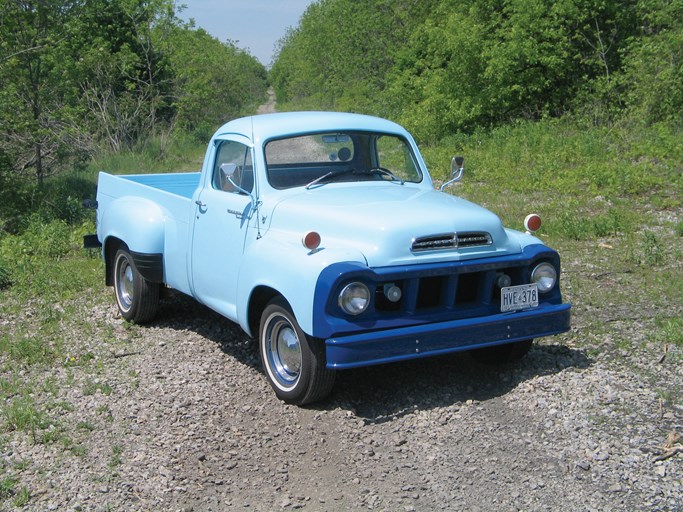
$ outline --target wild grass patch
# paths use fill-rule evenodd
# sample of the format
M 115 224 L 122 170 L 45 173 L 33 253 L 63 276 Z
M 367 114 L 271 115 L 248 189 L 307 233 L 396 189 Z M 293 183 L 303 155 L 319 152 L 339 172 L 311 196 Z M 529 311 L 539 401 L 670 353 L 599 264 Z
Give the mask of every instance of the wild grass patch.
M 479 197 L 483 194 L 495 195 L 505 191 L 529 195 L 545 194 L 548 201 L 561 199 L 570 200 L 597 197 L 634 199 L 645 196 L 659 202 L 660 206 L 677 207 L 683 199 L 683 150 L 680 143 L 681 129 L 673 124 L 651 127 L 615 126 L 610 129 L 604 128 L 579 129 L 571 118 L 546 120 L 539 122 L 520 122 L 484 132 L 467 135 L 460 134 L 443 140 L 437 145 L 424 148 L 423 152 L 433 176 L 440 180 L 446 180 L 452 154 L 461 154 L 465 156 L 464 192 Z
M 15 477 L 9 476 L 0 479 L 0 499 L 6 499 L 12 497 L 15 493 L 15 488 L 19 480 Z
M 90 380 L 84 385 L 83 390 L 83 395 L 93 395 L 99 392 L 106 396 L 111 395 L 113 389 L 109 383 L 103 382 L 95 380 Z
M 112 454 L 108 465 L 111 470 L 121 465 L 122 461 L 122 455 L 124 451 L 123 446 L 119 445 L 120 444 L 116 444 L 112 446 Z
M 88 167 L 88 171 L 91 176 L 95 177 L 100 170 L 115 174 L 159 173 L 164 172 L 198 172 L 201 167 L 208 140 L 212 134 L 208 135 L 205 141 L 199 142 L 192 136 L 177 132 L 170 140 L 157 137 L 149 139 L 134 149 L 102 154 L 96 162 L 91 163 Z
M 683 350 L 683 316 L 679 315 L 671 318 L 659 318 L 657 321 L 657 326 L 659 330 L 659 338 L 664 343 L 676 347 L 680 350 Z
M 51 425 L 50 418 L 39 408 L 34 399 L 27 396 L 21 396 L 13 399 L 4 404 L 1 409 L 2 417 L 4 421 L 4 427 L 6 431 L 18 431 L 34 433 L 37 430 L 46 428 Z
M 29 365 L 54 363 L 59 357 L 59 351 L 53 347 L 49 341 L 37 335 L 27 335 L 13 336 L 9 334 L 0 336 L 0 353 L 4 353 L 14 361 L 18 363 Z
M 683 237 L 683 220 L 681 220 L 677 222 L 674 229 L 675 229 L 675 234 L 679 237 Z
M 625 211 L 617 207 L 610 207 L 603 212 L 590 211 L 590 207 L 586 205 L 579 206 L 576 202 L 570 202 L 562 208 L 556 207 L 554 215 L 550 216 L 546 225 L 547 232 L 564 239 L 577 241 L 586 240 L 593 240 L 606 237 L 613 237 L 630 232 L 633 228 L 633 223 Z

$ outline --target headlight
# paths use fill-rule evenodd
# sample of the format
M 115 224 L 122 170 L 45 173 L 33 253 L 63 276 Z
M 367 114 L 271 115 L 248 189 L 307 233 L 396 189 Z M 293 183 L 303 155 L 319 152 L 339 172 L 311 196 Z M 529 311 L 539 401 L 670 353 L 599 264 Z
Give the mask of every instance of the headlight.
M 368 307 L 370 300 L 370 292 L 368 288 L 365 284 L 358 282 L 353 282 L 344 287 L 339 296 L 339 306 L 346 312 L 352 315 L 357 315 L 363 313 Z
M 543 262 L 536 266 L 531 273 L 531 280 L 537 284 L 540 293 L 546 293 L 553 289 L 557 280 L 557 273 L 553 265 L 547 262 Z

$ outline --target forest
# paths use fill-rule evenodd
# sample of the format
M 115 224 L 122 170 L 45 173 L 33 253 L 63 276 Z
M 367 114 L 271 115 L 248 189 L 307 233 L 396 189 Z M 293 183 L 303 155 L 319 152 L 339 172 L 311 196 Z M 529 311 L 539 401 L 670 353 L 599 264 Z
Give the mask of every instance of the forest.
M 680 210 L 683 182 L 683 0 L 372 0 L 318 0 L 310 4 L 298 22 L 279 41 L 269 70 L 230 40 L 223 42 L 178 17 L 177 4 L 171 0 L 0 0 L 0 288 L 30 280 L 25 271 L 37 255 L 59 258 L 75 250 L 76 233 L 92 229 L 92 214 L 83 209 L 82 200 L 94 197 L 97 172 L 166 172 L 198 168 L 206 141 L 220 124 L 237 116 L 254 112 L 272 86 L 279 110 L 341 110 L 383 116 L 403 124 L 414 134 L 437 181 L 444 178 L 452 153 L 465 152 L 474 183 L 487 182 L 487 194 L 543 190 L 550 200 L 560 191 L 574 191 L 576 196 L 536 207 L 554 214 L 549 228 L 574 238 L 589 238 L 595 234 L 616 233 L 632 212 L 625 204 L 634 196 L 647 196 L 660 208 Z M 612 204 L 588 216 L 579 192 L 607 198 Z M 481 188 L 461 188 L 476 201 Z M 683 223 L 675 213 L 677 229 L 683 232 Z M 498 210 L 504 219 L 514 213 Z
M 173 0 L 0 0 L 0 231 L 15 231 L 22 228 L 21 212 L 41 210 L 45 193 L 56 186 L 53 177 L 82 170 L 102 155 L 140 150 L 153 142 L 161 154 L 172 141 L 185 134 L 204 142 L 217 126 L 228 119 L 250 111 L 263 100 L 267 86 L 267 70 L 252 56 L 230 42 L 224 43 L 178 18 Z M 64 218 L 69 205 L 55 205 L 53 215 Z
M 680 120 L 683 107 L 683 3 L 679 0 L 581 0 L 548 2 L 544 0 L 382 0 L 359 2 L 352 0 L 322 0 L 311 4 L 296 28 L 291 29 L 281 41 L 270 75 L 280 106 L 358 111 L 389 117 L 407 126 L 421 142 L 432 144 L 454 133 L 469 133 L 523 120 L 538 120 L 575 115 L 597 126 L 611 125 L 628 115 L 647 124 Z

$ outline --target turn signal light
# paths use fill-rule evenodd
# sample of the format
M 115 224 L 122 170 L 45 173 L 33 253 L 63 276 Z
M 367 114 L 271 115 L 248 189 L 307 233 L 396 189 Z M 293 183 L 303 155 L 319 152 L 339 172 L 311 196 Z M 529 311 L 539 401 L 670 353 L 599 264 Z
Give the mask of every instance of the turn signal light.
M 524 221 L 524 226 L 527 231 L 531 233 L 535 232 L 539 230 L 542 224 L 540 216 L 536 214 L 528 214 Z
M 303 242 L 304 247 L 312 251 L 319 247 L 321 242 L 321 238 L 320 234 L 314 231 L 310 231 L 305 234 L 302 239 L 302 244 Z

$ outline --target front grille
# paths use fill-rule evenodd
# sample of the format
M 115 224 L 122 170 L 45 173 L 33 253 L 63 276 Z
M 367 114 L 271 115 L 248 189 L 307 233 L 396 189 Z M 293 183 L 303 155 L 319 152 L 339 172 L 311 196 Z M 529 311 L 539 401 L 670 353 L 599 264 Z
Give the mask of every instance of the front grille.
M 495 266 L 487 270 L 475 271 L 437 272 L 430 275 L 422 274 L 384 282 L 377 283 L 375 290 L 375 299 L 374 306 L 377 313 L 382 314 L 411 316 L 440 311 L 447 312 L 451 315 L 466 317 L 477 311 L 483 315 L 485 310 L 500 311 L 500 291 L 495 282 L 499 273 L 507 274 L 511 279 L 513 286 L 528 281 L 527 268 L 523 266 Z M 402 292 L 402 296 L 399 302 L 391 302 L 384 295 L 383 289 L 387 283 L 399 287 Z
M 411 248 L 411 252 L 419 252 L 439 250 L 463 248 L 492 245 L 492 238 L 490 234 L 486 232 L 471 232 L 455 233 L 450 233 L 426 236 L 414 239 Z

